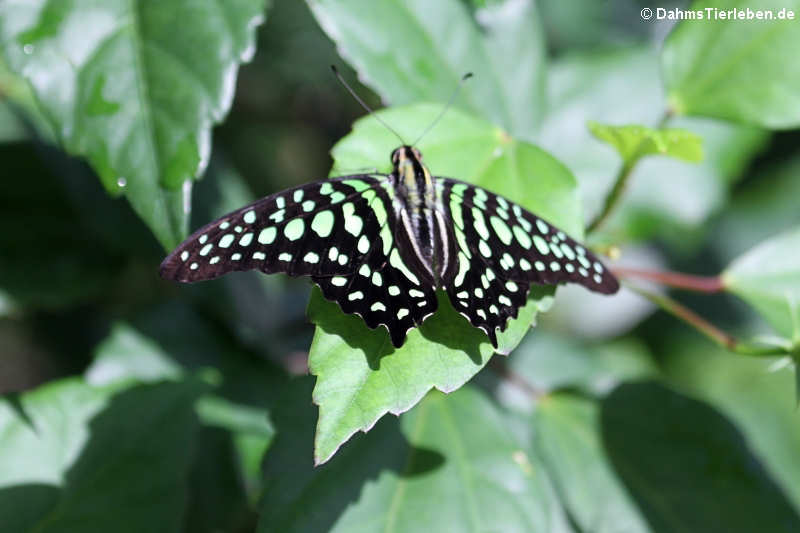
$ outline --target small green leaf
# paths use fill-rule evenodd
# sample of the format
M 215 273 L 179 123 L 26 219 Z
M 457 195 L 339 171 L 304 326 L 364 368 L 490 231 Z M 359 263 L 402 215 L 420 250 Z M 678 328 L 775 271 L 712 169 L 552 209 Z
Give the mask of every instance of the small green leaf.
M 622 158 L 625 166 L 630 167 L 636 163 L 639 159 L 648 155 L 663 155 L 691 162 L 699 162 L 703 159 L 702 146 L 702 139 L 691 132 L 683 129 L 657 129 L 636 125 L 616 126 L 606 125 L 591 121 L 587 124 L 591 132 L 596 138 L 609 144 L 616 149 Z
M 392 417 L 380 421 L 368 435 L 349 444 L 326 465 L 314 468 L 309 460 L 287 462 L 304 438 L 302 434 L 313 429 L 313 415 L 307 407 L 299 414 L 295 408 L 281 418 L 286 426 L 278 425 L 278 438 L 265 463 L 265 489 L 258 531 L 300 532 L 305 531 L 392 531 L 396 532 L 435 531 L 498 531 L 507 532 L 560 531 L 562 518 L 546 474 L 537 458 L 524 451 L 512 436 L 502 414 L 476 389 L 466 387 L 448 396 L 436 392 L 428 394 L 413 410 L 396 419 Z
M 58 140 L 69 153 L 87 157 L 109 193 L 125 195 L 165 248 L 171 248 L 183 239 L 187 226 L 191 180 L 204 172 L 210 152 L 210 127 L 222 120 L 232 101 L 237 65 L 251 56 L 254 48 L 254 28 L 263 17 L 264 0 L 150 2 L 119 0 L 98 3 L 51 0 L 15 1 L 0 3 L 0 39 L 8 66 L 29 81 L 44 115 L 48 118 Z
M 658 123 L 665 111 L 658 70 L 658 56 L 654 49 L 647 47 L 633 47 L 611 51 L 566 54 L 552 63 L 548 76 L 549 105 L 538 143 L 570 167 L 578 179 L 588 219 L 599 211 L 619 169 L 619 158 L 603 143 L 597 140 L 585 126 L 588 121 L 653 125 Z M 628 240 L 649 240 L 656 236 L 676 247 L 685 248 L 699 230 L 706 227 L 705 220 L 725 203 L 728 190 L 742 174 L 749 162 L 764 144 L 767 136 L 760 130 L 704 118 L 674 117 L 667 125 L 692 131 L 703 139 L 703 161 L 697 164 L 666 157 L 644 158 L 634 168 L 622 204 L 597 235 L 602 240 L 618 243 Z M 625 89 L 636 86 L 636 92 Z
M 463 75 L 470 71 L 476 76 L 464 86 L 456 104 L 503 127 L 517 137 L 529 140 L 533 138 L 544 110 L 544 72 L 545 58 L 543 34 L 534 1 L 526 0 L 495 2 L 476 10 L 474 19 L 470 14 L 468 7 L 458 0 L 439 0 L 435 2 L 408 2 L 404 0 L 309 0 L 310 7 L 321 27 L 336 44 L 341 54 L 359 73 L 365 82 L 394 106 L 423 101 L 447 101 Z M 417 124 L 417 134 L 428 124 Z
M 235 434 L 239 433 L 260 437 L 268 443 L 274 435 L 274 429 L 269 419 L 268 412 L 264 409 L 236 403 L 216 395 L 207 395 L 199 399 L 197 406 L 197 411 L 200 421 L 206 425 L 225 429 Z
M 800 530 L 800 518 L 785 494 L 762 464 L 761 460 L 736 426 L 719 412 L 706 403 L 687 397 L 655 383 L 622 385 L 603 401 L 601 419 L 604 447 L 612 464 L 654 531 L 722 531 L 735 533 L 756 531 L 789 532 Z
M 318 327 L 309 355 L 309 368 L 318 379 L 313 398 L 320 408 L 315 457 L 319 463 L 328 460 L 340 445 L 358 430 L 366 431 L 387 412 L 398 414 L 412 407 L 432 387 L 447 392 L 457 389 L 484 366 L 494 351 L 484 332 L 472 326 L 451 307 L 447 298 L 439 298 L 439 311 L 417 330 L 412 330 L 402 348 L 394 349 L 384 328 L 370 331 L 359 317 L 344 315 L 336 305 L 328 302 L 316 292 L 309 306 L 309 317 Z M 535 146 L 510 139 L 502 130 L 452 109 L 418 146 L 430 170 L 437 175 L 452 176 L 484 187 L 512 199 L 578 238 L 583 235 L 574 177 L 559 162 Z M 337 144 L 333 151 L 336 174 L 348 173 L 347 169 L 368 168 L 388 170 L 389 154 L 398 141 L 374 118 L 366 118 L 357 122 L 352 133 Z M 499 337 L 498 353 L 508 354 L 513 350 L 534 322 L 537 312 L 548 308 L 551 302 L 552 288 L 535 288 L 518 316 Z M 410 137 L 423 124 L 428 124 L 440 111 L 434 104 L 387 109 L 379 115 L 402 135 Z
M 693 11 L 702 11 L 705 15 L 703 20 L 686 20 L 679 22 L 664 44 L 662 55 L 662 70 L 671 106 L 677 113 L 708 116 L 757 125 L 773 129 L 786 129 L 800 126 L 800 70 L 795 68 L 797 51 L 800 47 L 800 1 L 754 0 L 743 4 L 737 0 L 701 0 L 690 5 Z M 743 15 L 745 20 L 728 17 L 724 19 L 709 18 L 713 12 L 728 13 L 732 10 Z M 747 20 L 748 13 L 760 12 L 769 11 L 775 20 Z M 793 14 L 792 20 L 786 18 L 787 13 Z
M 797 252 L 800 247 L 800 226 L 770 239 L 762 243 L 732 262 L 721 276 L 726 289 L 746 301 L 760 312 L 773 328 L 796 346 L 800 343 L 800 256 Z
M 6 531 L 137 531 L 152 530 L 154 523 L 164 530 L 180 530 L 187 492 L 186 479 L 191 458 L 189 450 L 197 427 L 193 405 L 204 387 L 196 382 L 139 385 L 130 381 L 104 387 L 93 387 L 78 379 L 68 379 L 49 384 L 12 399 L 0 399 L 0 518 Z

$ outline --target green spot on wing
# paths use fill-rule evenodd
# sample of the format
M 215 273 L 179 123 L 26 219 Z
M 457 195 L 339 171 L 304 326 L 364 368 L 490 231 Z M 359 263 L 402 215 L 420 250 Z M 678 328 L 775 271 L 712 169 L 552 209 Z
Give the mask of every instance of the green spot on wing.
M 289 241 L 294 241 L 303 236 L 304 230 L 305 225 L 303 219 L 293 219 L 285 226 L 284 230 L 284 234 Z
M 312 222 L 311 227 L 321 238 L 327 237 L 332 231 L 334 223 L 334 216 L 333 212 L 329 210 L 325 210 L 316 214 Z

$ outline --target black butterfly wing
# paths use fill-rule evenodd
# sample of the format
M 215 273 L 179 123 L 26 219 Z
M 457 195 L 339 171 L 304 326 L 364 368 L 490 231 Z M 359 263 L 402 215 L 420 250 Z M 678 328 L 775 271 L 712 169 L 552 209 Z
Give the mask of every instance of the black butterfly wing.
M 445 284 L 451 302 L 473 325 L 485 330 L 496 347 L 495 327 L 503 331 L 509 318 L 515 318 L 520 307 L 525 305 L 530 283 L 551 284 L 566 282 L 578 283 L 594 291 L 609 294 L 618 291 L 619 283 L 597 257 L 562 231 L 509 200 L 472 185 L 448 178 L 436 178 L 442 182 L 442 202 L 453 223 L 453 230 L 458 249 L 458 270 Z
M 195 232 L 168 256 L 161 265 L 161 277 L 183 282 L 192 282 L 212 279 L 229 272 L 256 269 L 266 273 L 283 272 L 293 276 L 311 275 L 328 276 L 355 272 L 366 254 L 373 235 L 380 231 L 370 205 L 384 176 L 356 175 L 311 183 L 271 195 L 213 221 Z
M 294 276 L 310 275 L 326 298 L 337 302 L 345 312 L 359 314 L 370 328 L 385 325 L 395 346 L 401 346 L 409 329 L 418 325 L 436 309 L 437 303 L 432 286 L 416 275 L 401 258 L 395 237 L 396 221 L 387 177 L 380 175 L 355 175 L 308 184 L 269 196 L 222 217 L 198 230 L 167 257 L 161 265 L 162 278 L 191 282 L 212 279 L 229 272 L 256 269 L 266 273 L 282 272 Z

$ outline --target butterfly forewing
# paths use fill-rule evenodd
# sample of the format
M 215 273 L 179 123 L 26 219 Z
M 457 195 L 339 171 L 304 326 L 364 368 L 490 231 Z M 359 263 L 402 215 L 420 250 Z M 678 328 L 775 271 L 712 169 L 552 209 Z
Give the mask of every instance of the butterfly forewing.
M 387 187 L 385 175 L 364 176 L 358 175 L 309 184 L 270 196 L 220 218 L 195 232 L 162 263 L 161 274 L 164 278 L 190 282 L 212 279 L 231 271 L 257 269 L 266 273 L 283 272 L 293 276 L 309 275 L 320 287 L 325 297 L 338 303 L 345 312 L 360 314 L 371 329 L 384 324 L 395 347 L 402 345 L 408 330 L 418 325 L 436 310 L 437 303 L 434 290 L 402 258 L 395 236 L 396 224 L 392 202 L 391 187 Z
M 444 179 L 447 200 L 456 228 L 461 227 L 470 250 L 484 262 L 494 268 L 503 279 L 541 284 L 555 284 L 565 282 L 578 283 L 593 291 L 609 294 L 614 293 L 619 289 L 618 281 L 606 268 L 597 257 L 580 244 L 560 230 L 511 201 L 482 189 L 456 180 Z
M 327 276 L 354 272 L 365 255 L 372 237 L 380 232 L 381 221 L 370 204 L 376 200 L 381 176 L 356 175 L 309 184 L 269 196 L 223 217 L 199 229 L 166 258 L 161 267 L 161 277 L 187 282 L 212 279 L 231 271 L 257 269 L 267 273 L 284 272 L 294 276 L 308 275 Z

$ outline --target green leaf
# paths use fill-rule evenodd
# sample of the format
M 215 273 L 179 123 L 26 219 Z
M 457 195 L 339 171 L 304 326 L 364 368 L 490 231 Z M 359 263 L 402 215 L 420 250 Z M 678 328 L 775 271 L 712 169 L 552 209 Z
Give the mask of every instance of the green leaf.
M 5 531 L 150 531 L 154 524 L 167 531 L 180 529 L 187 492 L 185 482 L 191 456 L 188 452 L 196 430 L 194 403 L 204 387 L 195 382 L 142 385 L 128 382 L 106 387 L 91 387 L 79 379 L 69 379 L 49 384 L 17 397 L 0 399 L 0 518 Z
M 0 179 L 0 224 L 4 229 L 0 234 L 0 290 L 7 294 L 8 305 L 21 311 L 36 309 L 59 309 L 89 301 L 107 292 L 115 274 L 123 270 L 125 265 L 121 255 L 108 249 L 98 228 L 89 224 L 79 206 L 73 205 L 63 179 L 71 172 L 70 161 L 59 153 L 30 143 L 11 143 L 0 145 L 0 158 L 2 162 L 4 179 Z M 129 235 L 123 227 L 114 232 L 118 239 Z M 105 205 L 92 204 L 95 213 L 103 213 Z M 106 219 L 105 223 L 116 223 L 126 219 Z M 84 197 L 93 197 L 89 191 Z
M 544 50 L 542 33 L 535 5 L 531 0 L 508 0 L 477 9 L 473 18 L 465 5 L 457 0 L 440 0 L 436 2 L 407 2 L 403 0 L 374 1 L 370 0 L 309 0 L 310 7 L 321 27 L 336 44 L 342 55 L 359 73 L 363 81 L 394 106 L 421 101 L 447 101 L 464 73 L 471 72 L 475 75 L 462 89 L 457 105 L 478 114 L 503 127 L 519 138 L 531 140 L 539 124 L 544 107 Z M 428 123 L 419 123 L 413 131 L 418 135 Z M 409 135 L 409 143 L 416 137 Z
M 738 428 L 709 405 L 682 395 L 654 383 L 622 385 L 603 401 L 602 412 L 603 444 L 614 467 L 655 531 L 790 532 L 800 530 L 800 518 L 780 488 L 770 476 Z
M 609 52 L 596 52 L 565 55 L 553 63 L 548 74 L 548 110 L 538 142 L 567 165 L 578 178 L 588 220 L 599 211 L 620 167 L 619 158 L 587 130 L 586 123 L 591 120 L 603 123 L 627 123 L 653 126 L 661 120 L 665 112 L 656 51 L 647 47 L 632 47 Z M 684 247 L 700 239 L 690 239 L 692 233 L 704 228 L 706 219 L 724 204 L 729 189 L 764 143 L 765 135 L 761 130 L 700 118 L 677 117 L 670 120 L 667 126 L 689 130 L 703 139 L 704 160 L 696 165 L 669 158 L 647 158 L 639 162 L 630 177 L 628 189 L 618 210 L 597 235 L 598 239 L 618 243 L 631 240 L 665 239 L 674 247 Z
M 26 78 L 60 142 L 67 151 L 87 158 L 110 194 L 123 194 L 167 249 L 181 241 L 186 231 L 192 179 L 203 173 L 210 153 L 210 127 L 222 120 L 232 101 L 237 65 L 251 56 L 254 48 L 254 27 L 263 19 L 264 0 L 239 0 L 222 3 L 210 0 L 161 3 L 115 0 L 101 3 L 15 0 L 0 5 L 0 39 L 9 67 Z
M 359 317 L 344 315 L 337 306 L 316 295 L 309 305 L 309 317 L 319 327 L 309 354 L 309 368 L 318 378 L 314 399 L 321 409 L 315 456 L 318 462 L 324 462 L 357 430 L 367 431 L 377 419 L 389 412 L 398 414 L 410 408 L 432 387 L 447 392 L 457 389 L 485 365 L 493 351 L 485 334 L 472 326 L 452 308 L 446 298 L 440 298 L 439 311 L 418 330 L 412 330 L 402 348 L 394 349 L 384 328 L 370 331 Z M 533 145 L 513 140 L 497 128 L 452 109 L 419 145 L 430 170 L 435 174 L 457 177 L 509 197 L 578 238 L 583 235 L 573 176 L 558 161 Z M 389 155 L 397 140 L 374 118 L 366 118 L 357 122 L 352 133 L 334 147 L 335 175 L 356 168 L 378 168 L 388 171 Z M 548 289 L 532 290 L 527 304 L 499 337 L 498 353 L 509 354 L 520 341 L 534 321 L 538 311 L 550 306 L 552 292 Z M 387 109 L 380 116 L 403 136 L 432 120 L 440 110 L 434 104 Z
M 800 95 L 796 89 L 800 84 L 800 70 L 793 67 L 800 44 L 800 1 L 755 0 L 744 5 L 737 0 L 702 0 L 691 4 L 691 10 L 704 10 L 706 17 L 702 20 L 686 20 L 679 23 L 665 42 L 661 58 L 664 80 L 669 92 L 668 99 L 672 108 L 680 114 L 701 115 L 747 123 L 773 129 L 786 129 L 800 126 Z M 723 11 L 735 10 L 747 16 L 748 12 L 770 11 L 775 20 L 762 20 L 708 19 L 708 7 Z M 778 19 L 781 13 L 793 13 L 794 20 Z
M 726 289 L 746 301 L 760 312 L 776 331 L 785 337 L 796 346 L 800 344 L 800 255 L 796 252 L 800 246 L 800 227 L 796 227 L 770 239 L 762 243 L 732 262 L 721 276 Z
M 555 390 L 565 388 L 575 388 L 592 395 L 602 395 L 623 381 L 653 376 L 657 374 L 657 368 L 646 347 L 634 339 L 625 339 L 602 343 L 586 343 L 566 335 L 558 335 L 548 330 L 538 330 L 535 335 L 528 336 L 509 358 L 508 367 L 523 378 L 536 389 L 546 393 Z
M 797 178 L 800 173 L 800 157 L 795 156 L 778 162 L 765 170 L 758 172 L 758 179 L 749 180 L 736 189 L 735 194 L 717 222 L 710 242 L 718 256 L 726 263 L 786 228 L 800 225 L 800 212 L 797 208 L 797 199 L 800 195 L 800 182 Z
M 196 406 L 199 419 L 206 425 L 225 429 L 235 433 L 240 433 L 261 437 L 265 444 L 271 440 L 274 434 L 274 428 L 270 422 L 268 412 L 264 409 L 245 405 L 232 402 L 222 397 L 213 395 L 208 395 L 201 398 Z
M 558 394 L 543 398 L 537 407 L 534 417 L 534 448 L 546 467 L 557 489 L 559 498 L 580 531 L 590 531 L 600 533 L 620 531 L 643 532 L 650 531 L 640 512 L 620 481 L 606 457 L 600 433 L 600 410 L 597 402 L 567 394 Z
M 695 163 L 702 160 L 702 139 L 688 130 L 668 128 L 655 129 L 637 125 L 616 126 L 606 125 L 590 121 L 588 126 L 592 134 L 598 139 L 609 144 L 616 149 L 622 158 L 624 166 L 631 168 L 640 158 L 650 155 L 663 155 Z
M 562 518 L 545 473 L 536 458 L 527 454 L 511 436 L 499 411 L 477 390 L 466 387 L 450 395 L 431 393 L 414 409 L 398 419 L 384 419 L 366 436 L 349 444 L 328 464 L 313 469 L 311 462 L 286 462 L 291 452 L 296 452 L 294 433 L 311 432 L 314 414 L 304 407 L 304 416 L 293 410 L 281 417 L 286 426 L 278 425 L 278 439 L 265 464 L 266 486 L 258 531 L 363 531 L 501 531 L 505 532 L 558 531 Z
M 790 364 L 784 364 L 786 357 L 769 359 L 731 356 L 730 352 L 709 347 L 706 341 L 679 337 L 663 346 L 664 352 L 674 354 L 665 360 L 665 372 L 680 387 L 711 403 L 735 423 L 771 475 L 792 500 L 796 509 L 800 512 L 800 463 L 795 459 L 800 446 L 800 427 L 794 393 L 796 372 Z

